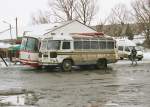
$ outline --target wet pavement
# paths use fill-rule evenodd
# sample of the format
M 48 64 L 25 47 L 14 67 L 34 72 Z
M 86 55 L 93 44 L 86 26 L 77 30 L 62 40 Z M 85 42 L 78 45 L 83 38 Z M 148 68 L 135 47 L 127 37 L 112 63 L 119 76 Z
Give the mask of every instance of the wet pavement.
M 110 64 L 108 70 L 99 70 L 92 68 L 88 68 L 80 69 L 76 68 L 71 72 L 62 72 L 56 69 L 54 70 L 49 69 L 45 70 L 40 69 L 36 70 L 26 66 L 18 65 L 7 67 L 0 67 L 0 105 L 6 106 L 11 107 L 9 106 L 22 107 L 150 107 L 150 62 L 146 61 L 139 62 L 137 66 L 133 65 L 128 61 L 120 61 L 115 64 Z

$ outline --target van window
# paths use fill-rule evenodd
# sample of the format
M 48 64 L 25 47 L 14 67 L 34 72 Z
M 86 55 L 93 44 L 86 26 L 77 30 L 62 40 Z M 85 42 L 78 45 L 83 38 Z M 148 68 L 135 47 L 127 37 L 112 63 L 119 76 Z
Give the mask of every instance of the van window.
M 70 42 L 63 42 L 62 49 L 70 49 Z
M 119 46 L 118 49 L 118 50 L 123 51 L 123 46 Z
M 127 47 L 125 47 L 125 51 L 130 52 L 130 49 Z

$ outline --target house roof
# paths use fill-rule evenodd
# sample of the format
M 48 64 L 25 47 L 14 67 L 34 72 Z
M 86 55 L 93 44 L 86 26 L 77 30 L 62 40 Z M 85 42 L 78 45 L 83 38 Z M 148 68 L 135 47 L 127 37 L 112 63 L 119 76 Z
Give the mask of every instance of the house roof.
M 84 24 L 77 20 L 72 20 L 70 21 L 63 22 L 58 26 L 56 26 L 50 29 L 49 30 L 48 32 L 43 35 L 45 35 L 58 29 L 70 24 L 74 22 L 77 22 L 95 31 L 97 31 L 95 29 L 91 27 Z
M 85 26 L 86 26 L 91 29 L 95 31 L 97 31 L 91 27 L 88 26 L 83 24 L 83 23 L 80 22 L 76 20 L 70 20 L 72 21 L 67 21 L 59 23 L 52 23 L 46 24 L 32 25 L 23 27 L 18 29 L 19 33 L 18 31 L 19 34 L 17 35 L 21 36 L 25 36 L 23 35 L 27 36 L 31 36 L 36 37 L 43 35 L 45 35 L 60 28 L 67 26 L 69 24 L 74 23 L 72 22 L 77 22 Z M 11 39 L 10 32 L 10 31 L 8 28 L 6 31 L 0 32 L 0 40 L 9 39 Z M 12 35 L 12 39 L 15 39 L 16 37 L 16 32 L 15 28 L 13 28 L 11 29 Z

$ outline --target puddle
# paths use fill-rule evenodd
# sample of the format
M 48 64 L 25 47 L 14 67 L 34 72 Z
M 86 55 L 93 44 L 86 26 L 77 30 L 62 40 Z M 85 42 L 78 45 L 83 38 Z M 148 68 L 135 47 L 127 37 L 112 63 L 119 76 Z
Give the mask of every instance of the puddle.
M 0 104 L 2 105 L 6 105 L 10 106 L 8 105 L 15 106 L 21 106 L 25 105 L 25 95 L 23 94 L 21 95 L 15 95 L 9 96 L 11 95 L 7 96 L 0 96 L 0 101 L 1 99 Z
M 110 107 L 119 107 L 119 104 L 111 102 L 112 101 L 110 101 L 106 103 L 105 106 Z
M 32 105 L 33 107 L 38 100 L 34 93 L 28 93 L 16 94 L 16 96 L 13 92 L 12 94 L 4 95 L 0 95 L 0 106 L 27 106 Z

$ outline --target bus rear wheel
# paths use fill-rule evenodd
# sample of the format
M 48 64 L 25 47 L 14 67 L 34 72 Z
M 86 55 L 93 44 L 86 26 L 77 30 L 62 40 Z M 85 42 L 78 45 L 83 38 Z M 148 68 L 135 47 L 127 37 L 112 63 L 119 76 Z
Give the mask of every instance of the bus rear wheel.
M 105 59 L 99 59 L 97 62 L 96 68 L 97 67 L 99 69 L 106 69 L 107 67 L 107 60 Z
M 72 61 L 70 60 L 64 60 L 61 65 L 61 67 L 62 71 L 63 71 L 67 72 L 72 70 Z

